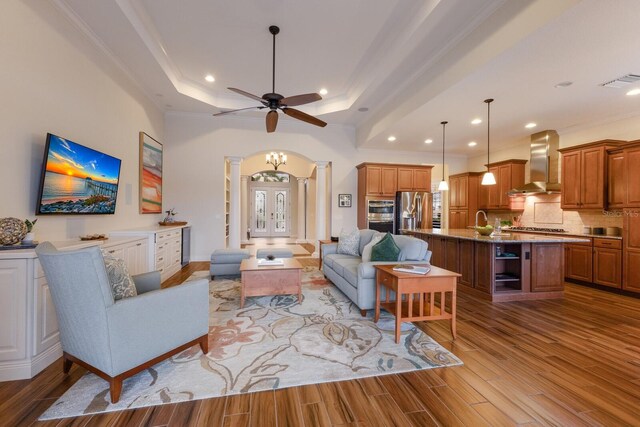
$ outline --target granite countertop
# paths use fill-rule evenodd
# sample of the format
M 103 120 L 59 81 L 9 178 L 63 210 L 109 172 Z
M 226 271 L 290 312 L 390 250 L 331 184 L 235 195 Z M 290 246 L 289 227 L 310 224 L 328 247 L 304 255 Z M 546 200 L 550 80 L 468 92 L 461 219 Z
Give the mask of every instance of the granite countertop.
M 536 231 L 510 231 L 506 230 L 506 231 L 515 233 L 538 234 L 552 235 L 572 237 L 595 238 L 611 239 L 618 240 L 622 240 L 622 236 L 612 236 L 592 234 L 585 234 L 565 232 L 558 232 Z
M 478 235 L 473 230 L 463 229 L 416 229 L 414 230 L 402 230 L 408 234 L 418 234 L 438 236 L 444 236 L 466 240 L 470 240 L 482 242 L 511 243 L 577 243 L 590 242 L 586 238 L 538 235 L 534 235 L 522 233 L 510 233 L 506 235 L 498 237 L 494 237 Z

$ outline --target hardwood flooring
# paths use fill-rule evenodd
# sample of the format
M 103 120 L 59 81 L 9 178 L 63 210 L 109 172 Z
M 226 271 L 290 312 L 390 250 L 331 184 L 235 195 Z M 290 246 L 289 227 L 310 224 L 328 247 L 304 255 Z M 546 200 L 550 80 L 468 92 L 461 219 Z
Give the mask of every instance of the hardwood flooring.
M 62 375 L 62 362 L 58 361 L 31 380 L 0 383 L 0 426 L 316 426 L 503 426 L 518 425 L 607 426 L 640 425 L 640 300 L 567 283 L 566 297 L 562 300 L 529 301 L 492 304 L 465 294 L 463 289 L 458 295 L 458 339 L 452 342 L 447 321 L 419 324 L 423 330 L 464 361 L 464 366 L 314 385 L 236 396 L 211 399 L 45 422 L 36 422 L 36 418 L 84 374 L 84 370 L 74 365 L 69 376 Z M 197 270 L 208 269 L 208 263 L 191 263 L 164 285 L 177 285 Z

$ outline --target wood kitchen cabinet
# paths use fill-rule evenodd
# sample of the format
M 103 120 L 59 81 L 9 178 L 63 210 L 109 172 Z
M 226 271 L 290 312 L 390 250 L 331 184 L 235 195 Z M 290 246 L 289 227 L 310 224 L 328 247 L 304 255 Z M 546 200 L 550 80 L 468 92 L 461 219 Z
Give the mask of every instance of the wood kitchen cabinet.
M 561 208 L 574 210 L 585 209 L 605 209 L 608 199 L 607 195 L 608 167 L 607 151 L 615 149 L 625 141 L 609 140 L 604 140 L 559 150 L 562 154 L 562 180 Z
M 565 278 L 587 282 L 591 283 L 593 278 L 592 267 L 592 255 L 593 249 L 591 241 L 588 243 L 577 243 L 565 244 Z
M 609 209 L 619 209 L 624 207 L 627 193 L 626 190 L 626 182 L 624 162 L 625 157 L 623 149 L 616 149 L 607 152 L 607 207 Z
M 636 141 L 633 141 L 623 149 L 624 161 L 624 178 L 625 184 L 624 188 L 625 194 L 625 198 L 624 207 L 630 207 L 640 208 L 640 179 L 638 176 L 640 172 L 640 140 Z
M 358 171 L 359 189 L 361 181 L 363 184 L 364 196 L 384 196 L 395 197 L 396 191 L 430 191 L 431 185 L 431 172 L 432 166 L 426 165 L 406 165 L 375 163 L 362 163 L 357 166 Z M 358 197 L 362 196 L 359 192 Z
M 397 191 L 422 191 L 431 192 L 431 172 L 430 168 L 428 169 L 408 167 L 398 167 L 397 172 L 398 179 Z
M 623 237 L 624 245 L 624 255 L 623 264 L 624 268 L 622 289 L 633 292 L 640 292 L 640 210 L 636 209 L 624 209 Z
M 365 173 L 366 191 L 366 195 L 379 196 L 395 196 L 397 184 L 397 169 L 392 167 L 372 166 L 368 166 L 364 168 Z
M 622 282 L 622 243 L 620 240 L 595 238 L 593 252 L 593 283 L 616 288 L 621 288 Z
M 475 212 L 479 209 L 480 181 L 483 173 L 473 172 L 464 173 L 453 175 L 449 177 L 449 224 L 448 228 L 454 229 L 459 228 L 465 228 L 475 223 Z
M 512 189 L 524 185 L 525 164 L 528 160 L 510 159 L 488 165 L 488 170 L 493 173 L 496 180 L 496 185 L 486 186 L 479 185 L 484 188 L 479 191 L 481 198 L 478 207 L 490 210 L 522 210 L 521 205 L 512 205 L 511 198 L 507 193 Z M 479 179 L 481 183 L 482 172 Z
M 531 282 L 530 284 L 532 292 L 555 292 L 564 290 L 563 275 L 564 271 L 562 263 L 558 263 L 558 260 L 562 260 L 563 250 L 563 245 L 555 243 L 543 243 L 539 244 L 531 245 Z
M 458 279 L 459 283 L 466 286 L 473 287 L 474 285 L 474 242 L 469 240 L 460 240 L 458 248 L 459 256 L 459 269 L 457 272 L 462 275 Z

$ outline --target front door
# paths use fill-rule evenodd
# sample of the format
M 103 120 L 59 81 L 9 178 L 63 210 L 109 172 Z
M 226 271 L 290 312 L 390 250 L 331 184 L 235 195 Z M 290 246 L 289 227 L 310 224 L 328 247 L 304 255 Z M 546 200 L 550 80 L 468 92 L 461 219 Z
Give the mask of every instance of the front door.
M 251 237 L 289 237 L 290 233 L 289 202 L 289 188 L 273 187 L 253 187 L 251 197 L 252 202 L 251 213 Z

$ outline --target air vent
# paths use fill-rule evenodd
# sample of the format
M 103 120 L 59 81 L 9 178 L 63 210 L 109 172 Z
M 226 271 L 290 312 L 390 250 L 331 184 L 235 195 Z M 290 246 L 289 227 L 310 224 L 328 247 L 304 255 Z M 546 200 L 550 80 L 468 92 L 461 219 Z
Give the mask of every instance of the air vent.
M 622 88 L 638 81 L 640 81 L 640 75 L 634 74 L 628 74 L 626 75 L 611 81 L 602 84 L 601 86 L 605 87 L 616 88 Z

